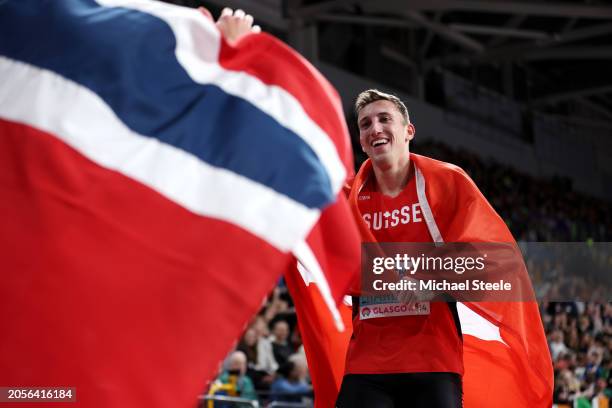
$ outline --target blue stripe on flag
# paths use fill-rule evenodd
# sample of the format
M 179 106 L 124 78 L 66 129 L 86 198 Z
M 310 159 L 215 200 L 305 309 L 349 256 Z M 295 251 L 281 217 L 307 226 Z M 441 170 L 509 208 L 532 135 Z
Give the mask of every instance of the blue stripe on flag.
M 0 54 L 55 72 L 90 89 L 101 97 L 127 126 L 141 135 L 152 137 L 183 150 L 214 166 L 224 168 L 258 182 L 311 208 L 320 208 L 334 200 L 329 177 L 314 151 L 297 135 L 245 100 L 225 93 L 218 86 L 197 84 L 190 78 L 175 58 L 175 37 L 165 22 L 149 14 L 121 8 L 104 8 L 89 0 L 68 0 L 56 1 L 21 0 L 0 3 Z

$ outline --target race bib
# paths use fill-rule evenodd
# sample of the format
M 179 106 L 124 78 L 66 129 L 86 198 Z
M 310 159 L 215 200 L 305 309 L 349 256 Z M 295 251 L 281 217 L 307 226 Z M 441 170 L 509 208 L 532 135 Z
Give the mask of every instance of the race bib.
M 430 315 L 430 302 L 417 302 L 412 305 L 408 305 L 398 301 L 392 296 L 384 296 L 382 297 L 360 297 L 359 311 L 360 319 L 363 320 L 375 318 L 416 315 Z

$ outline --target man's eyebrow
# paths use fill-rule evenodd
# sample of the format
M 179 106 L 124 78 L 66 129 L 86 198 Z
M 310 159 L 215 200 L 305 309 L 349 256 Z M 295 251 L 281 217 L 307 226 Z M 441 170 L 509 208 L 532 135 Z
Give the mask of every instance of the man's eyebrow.
M 384 116 L 392 116 L 392 114 L 390 112 L 386 111 L 380 111 L 382 112 L 377 112 L 375 116 L 379 117 Z M 366 122 L 365 121 L 369 120 L 369 118 L 368 116 L 364 116 L 362 119 L 358 120 L 358 125 L 361 125 Z
M 387 111 L 382 111 L 377 113 L 376 114 L 375 116 L 389 115 L 390 117 L 391 113 Z M 361 119 L 357 121 L 360 123 L 370 118 L 367 116 L 365 116 Z

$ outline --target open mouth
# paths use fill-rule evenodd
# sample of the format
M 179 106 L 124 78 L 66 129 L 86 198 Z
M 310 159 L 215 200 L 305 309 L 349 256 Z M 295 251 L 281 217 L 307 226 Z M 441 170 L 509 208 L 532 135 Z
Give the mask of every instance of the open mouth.
M 385 139 L 377 139 L 373 141 L 372 140 L 371 145 L 372 147 L 376 147 L 388 144 L 389 142 L 389 140 Z

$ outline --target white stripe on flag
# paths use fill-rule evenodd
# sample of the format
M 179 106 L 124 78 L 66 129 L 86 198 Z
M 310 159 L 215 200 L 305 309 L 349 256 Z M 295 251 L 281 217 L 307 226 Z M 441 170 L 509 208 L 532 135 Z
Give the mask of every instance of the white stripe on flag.
M 338 193 L 344 183 L 346 171 L 333 142 L 328 136 L 306 113 L 297 99 L 279 86 L 265 84 L 260 79 L 244 72 L 225 70 L 218 63 L 220 44 L 220 34 L 214 24 L 199 12 L 193 9 L 147 0 L 96 0 L 100 5 L 131 8 L 154 15 L 167 23 L 173 31 L 176 38 L 176 48 L 175 53 L 178 61 L 194 81 L 203 84 L 215 84 L 227 93 L 244 99 L 249 102 L 303 139 L 316 154 L 328 173 L 334 195 Z
M 495 325 L 483 317 L 473 311 L 462 303 L 457 301 L 457 309 L 460 321 L 462 333 L 465 335 L 471 335 L 480 339 L 488 341 L 497 341 L 506 344 L 503 340 L 500 333 L 499 327 Z
M 280 250 L 287 252 L 303 241 L 320 216 L 319 210 L 309 208 L 265 186 L 225 169 L 214 167 L 180 149 L 134 132 L 125 125 L 99 96 L 90 90 L 50 71 L 0 56 L 0 78 L 8 78 L 0 86 L 0 117 L 12 121 L 24 123 L 52 134 L 99 165 L 119 172 L 148 186 L 178 204 L 198 214 L 219 219 L 236 225 L 265 240 Z M 247 196 L 249 204 L 245 206 Z
M 466 306 L 462 302 L 457 302 L 457 307 L 462 333 L 466 335 L 471 335 L 480 339 L 490 341 L 497 341 L 506 344 L 501 337 L 499 327 L 495 325 Z M 416 181 L 418 201 L 420 205 L 429 231 L 434 243 L 443 243 L 444 241 L 436 222 L 427 199 L 425 178 L 419 168 L 415 164 Z
M 345 330 L 344 323 L 334 300 L 327 280 L 315 255 L 306 241 L 303 241 L 292 251 L 298 260 L 298 270 L 307 287 L 313 282 L 317 287 L 336 324 L 336 328 L 341 332 Z

